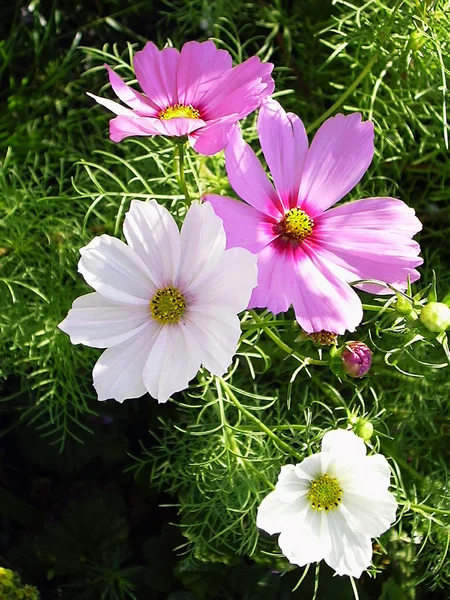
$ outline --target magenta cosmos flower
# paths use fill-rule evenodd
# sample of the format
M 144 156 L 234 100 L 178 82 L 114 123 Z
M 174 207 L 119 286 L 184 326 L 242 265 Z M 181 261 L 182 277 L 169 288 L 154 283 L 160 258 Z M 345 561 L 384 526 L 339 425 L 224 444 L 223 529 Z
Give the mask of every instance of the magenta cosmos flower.
M 327 331 L 342 334 L 347 330 L 353 331 L 363 318 L 361 301 L 349 283 L 360 279 L 377 279 L 405 289 L 408 275 L 413 282 L 420 276 L 414 268 L 422 263 L 419 245 L 410 238 L 422 228 L 413 210 L 395 198 L 371 198 L 348 203 L 328 210 L 351 190 L 363 176 L 371 162 L 374 151 L 372 122 L 361 122 L 360 114 L 338 115 L 329 119 L 321 126 L 309 148 L 305 128 L 297 115 L 288 113 L 273 99 L 266 99 L 260 111 L 257 127 L 263 152 L 272 175 L 274 185 L 270 182 L 254 152 L 243 140 L 237 126 L 230 134 L 225 154 L 228 177 L 235 191 L 247 204 L 225 197 L 210 194 L 204 198 L 212 204 L 217 215 L 223 219 L 228 247 L 243 247 L 258 255 L 258 285 L 253 291 L 249 307 L 266 307 L 275 314 L 287 310 L 292 304 L 300 326 L 307 332 Z M 373 293 L 389 293 L 389 288 L 361 283 L 360 288 Z
M 113 101 L 88 94 L 117 115 L 110 123 L 110 139 L 118 143 L 126 137 L 162 135 L 177 137 L 187 136 L 194 149 L 202 154 L 211 155 L 223 149 L 227 142 L 227 135 L 232 125 L 259 107 L 263 99 L 274 91 L 274 82 L 270 75 L 273 68 L 272 63 L 262 63 L 255 55 L 233 69 L 231 56 L 227 51 L 217 49 L 212 41 L 202 42 L 187 42 L 180 51 L 174 48 L 166 48 L 160 51 L 153 43 L 148 42 L 143 50 L 134 55 L 134 68 L 137 79 L 145 95 L 126 85 L 118 75 L 107 65 L 110 83 L 115 93 L 129 108 Z

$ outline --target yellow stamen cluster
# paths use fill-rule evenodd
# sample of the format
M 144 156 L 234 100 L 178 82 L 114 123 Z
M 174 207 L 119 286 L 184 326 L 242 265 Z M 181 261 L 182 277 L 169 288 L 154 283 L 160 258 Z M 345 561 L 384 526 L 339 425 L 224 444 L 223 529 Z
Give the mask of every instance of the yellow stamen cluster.
M 341 504 L 343 491 L 340 487 L 337 478 L 325 474 L 312 482 L 310 490 L 307 496 L 310 502 L 311 508 L 319 511 L 323 510 L 328 511 L 336 508 Z
M 174 118 L 185 118 L 200 119 L 200 112 L 191 105 L 175 104 L 164 109 L 159 112 L 158 117 L 166 120 Z
M 313 341 L 313 343 L 319 346 L 329 346 L 337 344 L 337 338 L 338 338 L 337 334 L 323 330 L 319 331 L 307 335 Z
M 150 310 L 153 318 L 158 322 L 162 324 L 169 324 L 179 322 L 185 311 L 186 303 L 184 295 L 177 289 L 173 287 L 165 287 L 157 291 L 150 302 Z
M 277 229 L 281 235 L 292 241 L 299 242 L 310 236 L 313 230 L 314 222 L 312 218 L 307 215 L 304 211 L 298 208 L 293 208 L 286 212 L 282 220 L 278 225 Z

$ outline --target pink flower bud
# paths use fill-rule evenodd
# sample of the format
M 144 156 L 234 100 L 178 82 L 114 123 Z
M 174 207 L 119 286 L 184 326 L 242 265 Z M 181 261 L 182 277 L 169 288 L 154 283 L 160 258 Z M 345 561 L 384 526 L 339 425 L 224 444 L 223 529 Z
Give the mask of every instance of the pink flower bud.
M 368 346 L 362 342 L 356 341 L 351 341 L 346 343 L 344 350 L 342 352 L 341 356 L 343 363 L 343 368 L 346 374 L 353 378 L 363 377 L 370 369 L 372 361 L 372 353 Z

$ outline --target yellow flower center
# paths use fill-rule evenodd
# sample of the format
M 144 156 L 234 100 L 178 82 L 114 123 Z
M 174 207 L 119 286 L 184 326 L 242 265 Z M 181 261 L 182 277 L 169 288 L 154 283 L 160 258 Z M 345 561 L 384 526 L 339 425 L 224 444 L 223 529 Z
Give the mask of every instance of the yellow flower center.
M 169 324 L 179 322 L 185 311 L 186 303 L 184 295 L 177 289 L 173 287 L 165 287 L 157 291 L 150 302 L 150 310 L 153 318 L 158 322 L 162 324 Z
M 341 489 L 337 478 L 325 474 L 312 482 L 310 490 L 307 496 L 310 502 L 311 508 L 319 511 L 323 510 L 327 511 L 335 509 L 340 505 L 342 498 L 343 490 Z
M 191 105 L 175 104 L 164 109 L 159 112 L 158 117 L 162 119 L 183 118 L 200 119 L 200 112 Z
M 336 345 L 338 336 L 334 333 L 323 330 L 319 331 L 308 334 L 308 337 L 312 340 L 314 344 L 322 346 L 327 346 Z
M 276 232 L 286 238 L 292 241 L 299 242 L 310 236 L 313 230 L 314 222 L 312 218 L 307 215 L 304 211 L 298 208 L 293 208 L 286 212 L 283 218 L 276 227 Z

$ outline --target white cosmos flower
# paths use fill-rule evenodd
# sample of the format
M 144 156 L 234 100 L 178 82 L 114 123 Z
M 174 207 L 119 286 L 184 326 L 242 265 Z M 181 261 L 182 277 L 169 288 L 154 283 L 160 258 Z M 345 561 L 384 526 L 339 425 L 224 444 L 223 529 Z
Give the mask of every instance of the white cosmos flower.
M 390 469 L 385 457 L 379 454 L 367 457 L 364 441 L 352 432 L 339 429 L 325 433 L 322 442 L 322 451 L 306 458 L 300 464 L 283 466 L 275 489 L 262 502 L 257 513 L 257 526 L 271 534 L 280 533 L 278 542 L 282 552 L 291 563 L 301 566 L 324 559 L 339 575 L 348 575 L 358 578 L 370 564 L 372 555 L 371 538 L 380 535 L 388 529 L 395 519 L 397 504 L 395 498 L 388 490 L 390 482 Z
M 169 211 L 153 200 L 147 203 L 134 200 L 124 222 L 123 231 L 128 244 L 107 235 L 98 236 L 82 249 L 78 269 L 95 292 L 76 299 L 66 319 L 58 326 L 70 336 L 72 343 L 107 349 L 100 357 L 93 371 L 94 384 L 99 400 L 135 398 L 148 392 L 161 403 L 167 401 L 171 394 L 186 388 L 201 365 L 216 375 L 222 375 L 230 365 L 240 337 L 240 324 L 237 314 L 246 308 L 257 279 L 256 256 L 241 248 L 225 249 L 226 238 L 221 219 L 217 217 L 209 203 L 194 204 L 189 208 L 180 232 Z

